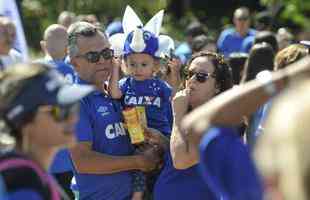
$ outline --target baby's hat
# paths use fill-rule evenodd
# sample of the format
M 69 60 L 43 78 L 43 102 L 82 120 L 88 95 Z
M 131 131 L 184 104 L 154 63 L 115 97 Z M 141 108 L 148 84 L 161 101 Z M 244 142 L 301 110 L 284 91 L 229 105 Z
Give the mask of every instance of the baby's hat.
M 136 53 L 144 53 L 150 55 L 154 57 L 159 58 L 163 50 L 162 48 L 163 46 L 162 44 L 167 42 L 167 37 L 168 37 L 172 40 L 169 36 L 160 35 L 160 30 L 162 23 L 164 12 L 163 10 L 160 11 L 149 20 L 149 21 L 144 27 L 141 21 L 137 15 L 130 6 L 127 6 L 123 17 L 122 26 L 123 24 L 124 33 L 116 34 L 109 38 L 110 42 L 116 53 L 116 55 L 122 55 L 125 57 L 131 54 Z M 168 47 L 170 45 L 163 45 Z

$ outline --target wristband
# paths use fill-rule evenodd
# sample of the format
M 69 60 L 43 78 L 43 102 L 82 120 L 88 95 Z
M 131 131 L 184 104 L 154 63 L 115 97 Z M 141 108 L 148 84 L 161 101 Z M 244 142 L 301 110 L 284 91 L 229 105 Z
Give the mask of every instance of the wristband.
M 272 73 L 270 71 L 266 70 L 262 71 L 256 75 L 256 79 L 260 82 L 264 84 L 264 88 L 265 92 L 269 94 L 269 95 L 273 95 L 276 94 L 277 90 L 275 86 L 272 81 Z

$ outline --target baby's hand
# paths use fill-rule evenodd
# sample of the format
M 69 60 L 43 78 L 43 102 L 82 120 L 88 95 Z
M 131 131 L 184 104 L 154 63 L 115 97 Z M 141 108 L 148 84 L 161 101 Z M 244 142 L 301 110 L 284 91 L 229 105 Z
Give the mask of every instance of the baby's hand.
M 173 60 L 169 60 L 168 65 L 170 69 L 170 71 L 174 74 L 176 74 L 180 72 L 182 64 L 180 60 L 181 59 L 175 58 L 171 59 Z
M 113 69 L 120 69 L 121 67 L 122 62 L 121 58 L 115 57 L 113 58 L 112 59 L 112 63 Z

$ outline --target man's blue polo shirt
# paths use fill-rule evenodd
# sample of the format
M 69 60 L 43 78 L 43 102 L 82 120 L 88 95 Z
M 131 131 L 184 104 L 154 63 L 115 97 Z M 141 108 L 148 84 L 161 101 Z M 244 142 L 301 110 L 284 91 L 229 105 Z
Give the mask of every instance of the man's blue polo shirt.
M 119 156 L 131 155 L 133 152 L 133 147 L 125 130 L 122 121 L 120 103 L 99 91 L 96 91 L 82 99 L 80 107 L 80 118 L 76 128 L 76 135 L 79 142 L 88 142 L 92 143 L 92 149 L 97 152 L 110 155 Z M 95 200 L 129 200 L 132 192 L 132 180 L 131 171 L 126 171 L 117 173 L 101 175 L 99 174 L 80 174 L 74 168 L 74 174 L 79 192 L 80 199 Z M 84 81 L 79 81 L 84 84 Z
M 220 53 L 221 53 L 226 57 L 224 58 L 228 58 L 231 53 L 236 52 L 240 52 L 249 53 L 245 51 L 244 44 L 243 44 L 246 39 L 249 42 L 247 38 L 251 38 L 253 40 L 256 33 L 257 32 L 253 29 L 249 29 L 249 30 L 246 36 L 242 37 L 238 32 L 236 32 L 235 28 L 228 28 L 230 29 L 226 29 L 221 33 L 217 42 L 217 46 Z

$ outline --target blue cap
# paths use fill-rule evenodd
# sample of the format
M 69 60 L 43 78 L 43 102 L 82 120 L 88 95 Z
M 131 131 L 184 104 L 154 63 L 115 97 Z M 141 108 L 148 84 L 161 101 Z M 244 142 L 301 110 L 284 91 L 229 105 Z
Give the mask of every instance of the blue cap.
M 109 37 L 117 33 L 123 33 L 123 31 L 122 22 L 120 21 L 114 21 L 108 25 L 106 29 L 106 32 Z
M 137 30 L 142 32 L 141 33 L 141 40 L 138 39 L 139 45 L 142 45 L 143 49 L 139 49 L 134 47 L 133 45 L 134 41 L 133 42 L 134 34 L 136 34 L 136 30 L 132 31 L 127 37 L 125 41 L 124 48 L 124 56 L 126 57 L 131 54 L 136 53 L 148 54 L 149 55 L 153 57 L 156 57 L 155 54 L 159 47 L 159 42 L 157 37 L 152 33 L 148 31 L 141 29 L 143 28 L 138 28 Z M 138 37 L 139 39 L 140 37 L 140 36 Z
M 47 65 L 41 64 L 30 64 L 26 65 L 20 65 L 11 67 L 3 72 L 5 78 L 0 78 L 0 86 L 3 90 L 0 91 L 0 114 L 8 124 L 14 127 L 19 127 L 31 113 L 35 112 L 38 107 L 42 105 L 58 105 L 63 107 L 70 106 L 76 103 L 95 89 L 91 86 L 73 85 L 68 84 L 64 79 L 64 77 L 53 68 Z

